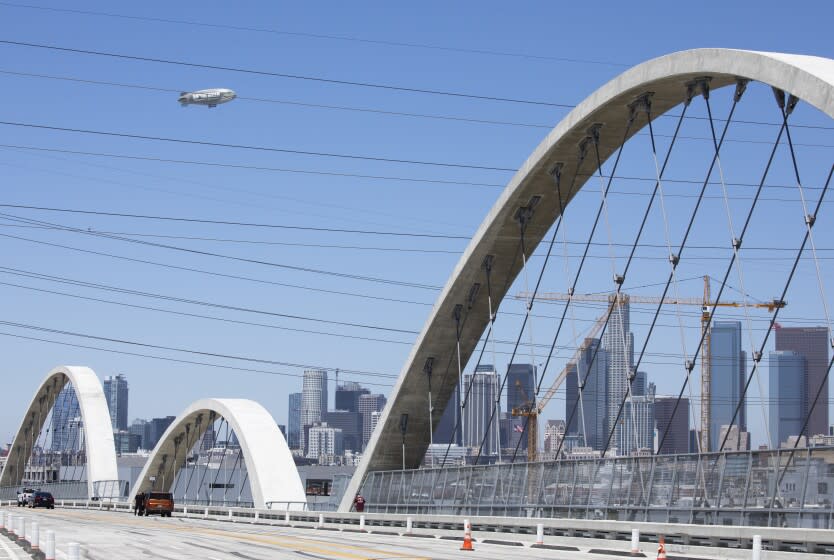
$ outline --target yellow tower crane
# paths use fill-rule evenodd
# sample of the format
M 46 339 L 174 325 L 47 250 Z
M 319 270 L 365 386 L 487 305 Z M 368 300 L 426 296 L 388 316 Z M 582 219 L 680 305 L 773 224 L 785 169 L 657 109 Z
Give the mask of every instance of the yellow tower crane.
M 696 305 L 701 307 L 701 325 L 704 341 L 701 353 L 701 423 L 700 438 L 702 450 L 710 450 L 709 434 L 711 392 L 710 335 L 709 326 L 712 307 L 763 308 L 771 312 L 785 307 L 786 302 L 776 299 L 761 303 L 749 303 L 734 301 L 712 301 L 710 293 L 710 276 L 704 276 L 704 298 L 680 298 L 619 294 L 619 304 L 635 303 L 646 304 Z M 537 417 L 542 411 L 564 381 L 570 366 L 578 363 L 579 354 L 584 348 L 584 344 L 568 362 L 539 402 L 529 401 L 522 406 L 512 410 L 512 416 L 528 416 L 528 438 L 535 432 L 537 438 Z M 587 335 L 586 339 L 595 337 L 604 324 L 607 316 L 616 302 L 612 294 L 573 294 L 552 292 L 535 294 L 536 300 L 595 302 L 609 303 L 609 307 L 603 315 L 599 317 Z M 528 460 L 535 461 L 537 454 L 537 439 L 536 444 L 530 447 L 528 442 Z M 528 302 L 534 294 L 528 292 L 522 292 L 514 297 Z

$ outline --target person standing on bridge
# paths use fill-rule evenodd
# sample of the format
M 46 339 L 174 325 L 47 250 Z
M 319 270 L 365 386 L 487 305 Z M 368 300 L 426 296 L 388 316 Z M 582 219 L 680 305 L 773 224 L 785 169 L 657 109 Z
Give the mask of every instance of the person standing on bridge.
M 145 496 L 144 492 L 143 492 L 136 495 L 134 501 L 134 515 L 139 515 L 140 517 L 143 513 L 144 507 Z
M 360 512 L 360 513 L 364 511 L 365 503 L 365 498 L 359 493 L 357 493 L 353 501 L 353 504 L 356 512 Z

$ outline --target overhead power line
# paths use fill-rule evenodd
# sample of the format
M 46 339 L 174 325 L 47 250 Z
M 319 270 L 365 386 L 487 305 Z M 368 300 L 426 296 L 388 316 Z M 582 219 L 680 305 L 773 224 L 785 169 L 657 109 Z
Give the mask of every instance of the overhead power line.
M 64 47 L 4 39 L 0 39 L 0 44 L 22 47 L 43 49 L 64 52 L 172 65 L 219 70 L 223 71 L 301 80 L 307 80 L 322 83 L 372 88 L 393 91 L 438 95 L 479 100 L 535 105 L 572 109 L 576 107 L 576 103 L 559 103 L 536 100 L 521 99 L 438 90 L 404 87 L 377 83 L 342 80 L 258 70 L 155 58 L 101 51 Z M 801 124 L 795 123 L 792 127 L 825 130 L 834 130 L 831 126 Z M 736 120 L 737 123 L 770 126 L 780 126 L 780 123 L 746 120 Z M 708 120 L 704 116 L 687 116 L 686 119 L 701 120 Z M 676 118 L 680 115 L 665 113 L 662 117 Z
M 46 343 L 56 345 L 100 351 L 120 355 L 147 358 L 161 361 L 193 365 L 197 365 L 233 371 L 237 371 L 266 374 L 287 377 L 303 378 L 303 373 L 299 374 L 272 371 L 249 368 L 183 359 L 179 358 L 158 356 L 147 354 L 74 343 L 53 340 L 16 334 L 0 332 L 0 336 Z M 368 385 L 389 387 L 394 383 L 380 383 L 363 380 L 362 383 Z M 340 373 L 347 371 L 340 368 Z
M 0 121 L 0 125 L 90 135 L 124 138 L 153 141 L 247 150 L 303 155 L 315 157 L 323 157 L 415 165 L 482 170 L 491 171 L 513 172 L 517 169 L 464 164 L 449 162 L 435 162 L 423 160 L 413 160 L 328 152 L 320 152 L 285 148 L 213 142 L 189 139 L 183 139 L 142 135 L 116 132 L 53 126 L 40 124 L 9 121 Z
M 210 302 L 168 295 L 129 289 L 105 284 L 91 282 L 0 266 L 0 272 L 35 279 L 123 294 L 178 303 L 207 307 L 227 311 L 232 311 L 288 319 L 307 321 L 315 323 L 328 324 L 346 327 L 359 328 L 411 335 L 416 335 L 418 331 L 362 323 L 338 321 L 320 318 L 278 312 L 233 305 Z
M 285 73 L 182 61 L 102 51 L 65 47 L 4 39 L 0 39 L 0 43 L 14 46 L 40 49 L 103 57 L 206 69 L 298 80 L 375 89 L 432 95 L 488 101 L 566 108 L 573 108 L 574 105 L 536 100 L 512 98 L 433 89 L 410 87 L 379 83 L 334 79 L 315 76 Z
M 105 234 L 93 231 L 25 218 L 8 214 L 0 214 L 1 216 L 11 220 L 41 225 L 47 225 L 62 230 L 100 238 L 107 239 L 174 251 L 230 260 L 300 272 L 337 277 L 361 281 L 416 288 L 436 291 L 441 287 L 431 285 L 341 272 L 293 265 L 257 259 L 253 259 L 194 249 L 130 238 L 121 236 Z
M 451 115 L 434 114 L 387 110 L 353 106 L 304 102 L 293 100 L 242 96 L 238 95 L 235 99 L 262 103 L 277 104 L 301 107 L 391 116 L 498 126 L 503 126 L 549 130 L 554 129 L 555 123 L 539 123 L 507 121 Z M 6 70 L 0 69 L 0 74 L 64 81 L 93 85 L 100 85 L 112 87 L 178 94 L 187 88 L 172 88 L 98 80 Z M 743 138 L 727 138 L 725 142 L 749 144 L 769 144 L 768 140 L 758 140 Z M 709 137 L 678 135 L 678 139 L 712 142 Z M 820 143 L 794 143 L 795 146 L 829 148 L 834 146 Z M 666 138 L 671 136 L 662 134 L 655 134 L 655 137 Z M 770 124 L 750 121 L 750 124 Z M 697 117 L 691 116 L 686 118 L 697 120 Z M 637 135 L 648 136 L 643 131 Z
M 364 37 L 296 31 L 280 29 L 204 22 L 171 18 L 152 17 L 109 12 L 51 7 L 9 2 L 0 2 L 0 4 L 12 7 L 82 15 L 88 15 L 119 19 L 190 26 L 233 31 L 249 32 L 307 38 L 362 43 L 374 45 L 422 49 L 469 54 L 506 57 L 535 60 L 620 67 L 628 67 L 628 64 L 610 61 L 565 57 L 488 49 L 481 49 L 424 43 L 374 39 Z
M 494 183 L 484 183 L 443 179 L 419 178 L 411 177 L 376 175 L 324 171 L 305 169 L 282 168 L 241 164 L 237 164 L 163 158 L 110 153 L 39 147 L 8 144 L 0 144 L 0 147 L 14 149 L 88 156 L 167 163 L 212 167 L 286 173 L 358 178 L 366 179 L 392 181 L 415 182 L 420 183 L 502 188 L 506 184 Z
M 164 221 L 227 226 L 238 226 L 256 228 L 323 231 L 339 233 L 360 233 L 370 235 L 402 237 L 424 237 L 444 239 L 470 241 L 470 237 L 453 235 L 433 234 L 427 234 L 416 232 L 396 232 L 381 230 L 358 230 L 327 228 L 314 228 L 310 227 L 258 222 L 245 222 L 217 220 L 184 216 L 169 216 L 115 212 L 100 210 L 89 210 L 0 203 L 0 208 L 10 208 L 48 212 L 101 216 L 156 221 Z M 771 246 L 749 246 L 745 245 L 744 249 L 748 251 L 756 250 L 761 251 L 786 251 L 795 252 L 794 248 Z M 621 242 L 599 242 L 591 241 L 590 246 L 610 247 L 631 247 L 631 245 Z M 690 249 L 715 250 L 728 250 L 725 245 L 690 245 Z M 666 244 L 641 242 L 638 248 L 648 248 L 667 249 Z M 39 226 L 48 229 L 64 229 L 68 226 L 47 224 Z M 586 241 L 573 241 L 567 240 L 567 245 L 586 246 Z M 824 251 L 834 250 L 830 247 L 818 247 L 817 250 Z M 452 251 L 457 254 L 461 251 Z
M 8 204 L 0 204 L 0 207 L 56 212 L 81 214 L 140 219 L 182 222 L 188 222 L 218 225 L 295 230 L 300 230 L 333 233 L 345 233 L 382 236 L 432 238 L 445 239 L 468 240 L 471 238 L 464 236 L 407 232 L 397 232 L 377 230 L 361 230 L 329 228 L 248 222 L 243 222 L 180 217 L 172 217 L 137 214 L 57 208 Z
M 190 354 L 223 359 L 306 369 L 322 369 L 332 371 L 338 368 L 340 372 L 366 376 L 386 378 L 394 378 L 398 375 L 379 372 L 346 368 L 287 362 L 274 360 L 199 350 L 152 344 L 144 342 L 65 330 L 29 324 L 0 320 L 0 325 L 5 325 L 10 327 L 94 340 L 174 352 Z

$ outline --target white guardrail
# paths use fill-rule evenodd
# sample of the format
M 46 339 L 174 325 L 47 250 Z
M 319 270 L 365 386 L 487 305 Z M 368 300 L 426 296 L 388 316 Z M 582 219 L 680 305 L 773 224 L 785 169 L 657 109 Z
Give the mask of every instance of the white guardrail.
M 637 545 L 646 553 L 664 537 L 669 552 L 698 552 L 719 547 L 724 550 L 720 557 L 734 558 L 759 558 L 758 550 L 773 551 L 766 558 L 792 558 L 794 553 L 834 554 L 834 531 L 819 529 L 695 525 L 552 518 L 468 517 L 472 532 L 479 542 L 543 548 L 579 550 L 573 544 L 587 548 L 589 542 L 601 540 L 606 548 L 619 548 L 631 552 Z M 411 537 L 430 537 L 462 540 L 466 519 L 445 515 L 420 515 L 357 513 L 312 512 L 272 509 L 268 510 L 214 506 L 176 505 L 174 511 L 177 516 L 225 522 L 233 522 L 351 532 L 381 533 Z M 80 500 L 56 500 L 56 508 L 94 509 L 132 514 L 132 504 L 124 502 Z M 558 546 L 551 544 L 546 544 L 548 537 L 558 537 Z M 17 502 L 3 500 L 0 506 L 15 506 Z M 7 509 L 0 514 L 6 516 L 16 512 Z

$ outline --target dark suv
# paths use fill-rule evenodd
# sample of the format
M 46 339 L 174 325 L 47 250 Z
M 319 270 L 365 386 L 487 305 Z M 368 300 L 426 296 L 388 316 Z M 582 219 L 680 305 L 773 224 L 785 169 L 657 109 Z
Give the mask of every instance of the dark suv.
M 159 514 L 163 517 L 170 517 L 174 508 L 173 494 L 165 492 L 151 492 L 146 495 L 144 503 L 144 515 L 147 516 L 151 514 Z
M 54 509 L 54 499 L 51 493 L 41 491 L 37 491 L 32 494 L 28 499 L 28 505 L 33 508 L 40 507 L 44 507 L 50 509 Z

